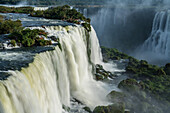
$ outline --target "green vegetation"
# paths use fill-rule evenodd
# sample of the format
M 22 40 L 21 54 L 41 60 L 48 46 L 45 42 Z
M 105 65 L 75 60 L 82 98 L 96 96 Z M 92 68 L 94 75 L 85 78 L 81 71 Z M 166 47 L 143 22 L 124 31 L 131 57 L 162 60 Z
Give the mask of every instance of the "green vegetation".
M 109 60 L 114 60 L 127 59 L 132 59 L 138 61 L 138 60 L 130 56 L 128 56 L 128 55 L 121 52 L 114 48 L 107 48 L 103 46 L 101 46 L 101 48 L 104 58 L 104 60 L 108 61 Z
M 20 29 L 22 25 L 20 20 L 15 21 L 7 20 L 0 20 L 0 34 L 8 34 L 14 32 L 15 30 Z
M 132 74 L 129 76 L 137 80 L 141 80 L 144 84 L 145 86 L 145 90 L 152 93 L 153 94 L 159 99 L 163 99 L 169 101 L 170 103 L 170 96 L 169 98 L 170 92 L 170 77 L 169 73 L 165 73 L 169 71 L 169 69 L 167 70 L 168 67 L 167 66 L 163 67 L 160 67 L 153 65 L 148 64 L 146 61 L 142 60 L 140 62 L 136 63 L 135 63 L 131 61 L 129 62 L 127 67 L 126 68 L 127 73 Z
M 57 5 L 64 4 L 77 5 L 75 4 L 80 5 L 84 5 L 95 4 L 104 5 L 102 4 L 106 1 L 104 0 L 27 0 L 27 3 L 31 5 Z M 18 4 L 20 2 L 24 2 L 21 0 L 1 0 L 0 3 L 1 4 Z
M 96 107 L 93 111 L 93 113 L 125 113 L 125 105 L 122 103 L 116 103 L 118 104 L 114 104 L 106 106 L 100 106 Z
M 11 40 L 10 42 L 15 48 L 16 44 L 16 41 L 15 40 Z
M 122 81 L 119 85 L 119 87 L 123 86 L 122 88 L 126 88 L 127 89 L 125 86 L 129 87 L 133 90 L 132 86 L 136 86 L 140 87 L 147 92 L 149 92 L 154 95 L 157 99 L 169 101 L 170 103 L 170 96 L 169 98 L 170 92 L 170 66 L 169 62 L 165 67 L 159 67 L 155 65 L 148 64 L 148 62 L 143 60 L 139 61 L 136 59 L 118 51 L 117 49 L 113 49 L 104 47 L 101 47 L 102 49 L 103 56 L 105 60 L 106 61 L 110 60 L 129 59 L 129 62 L 126 68 L 126 73 L 128 73 L 130 78 L 133 78 Z M 141 82 L 136 82 L 139 81 Z
M 75 9 L 71 9 L 70 6 L 66 5 L 62 6 L 61 6 L 50 8 L 44 11 L 34 11 L 34 8 L 32 7 L 10 7 L 0 6 L 0 13 L 23 13 L 30 14 L 30 16 L 37 17 L 43 17 L 49 19 L 56 19 L 66 21 L 72 23 L 81 24 L 88 32 L 91 31 L 90 19 L 83 16 L 83 14 L 82 14 Z
M 128 79 L 123 80 L 119 83 L 118 87 L 124 92 L 119 92 L 113 91 L 107 96 L 110 101 L 118 103 L 121 102 L 125 103 L 125 107 L 131 111 L 129 112 L 146 113 L 167 113 L 168 110 L 169 112 L 170 100 L 170 96 L 169 98 L 170 92 L 170 63 L 167 64 L 163 67 L 159 67 L 154 65 L 148 64 L 148 62 L 144 60 L 139 61 L 134 58 L 127 55 L 118 51 L 117 49 L 105 48 L 107 47 L 102 47 L 103 56 L 106 62 L 109 60 L 111 60 L 128 59 L 129 61 L 126 68 L 126 74 L 128 75 Z
M 41 36 L 47 37 L 47 33 L 45 31 L 36 29 L 33 30 L 29 29 L 25 29 L 23 28 L 20 20 L 15 21 L 9 20 L 3 20 L 3 16 L 0 15 L 0 34 L 11 34 L 8 37 L 11 39 L 10 44 L 13 44 L 11 45 L 16 46 L 17 44 L 21 45 L 20 44 L 25 47 L 36 46 L 44 46 L 53 44 L 51 42 L 51 41 L 46 40 L 45 41 L 43 37 L 38 37 Z
M 34 8 L 32 7 L 10 7 L 0 6 L 0 13 L 24 13 L 28 14 L 34 11 Z
M 10 40 L 11 38 L 11 43 L 16 43 L 14 42 L 18 43 L 23 45 L 22 46 L 26 47 L 37 46 L 44 46 L 53 44 L 50 42 L 52 41 L 46 40 L 44 40 L 43 36 L 46 37 L 47 37 L 47 33 L 45 33 L 45 31 L 37 29 L 32 30 L 30 29 L 24 29 L 16 31 L 15 31 L 9 35 Z M 40 37 L 41 36 L 43 37 Z
M 114 75 L 110 72 L 105 70 L 104 69 L 102 65 L 97 64 L 95 67 L 95 72 L 96 70 L 95 74 L 96 80 L 103 80 L 109 78 L 107 77 L 113 78 L 116 76 Z
M 43 17 L 49 19 L 57 19 L 65 21 L 72 23 L 81 24 L 82 22 L 82 26 L 88 31 L 91 31 L 90 19 L 83 16 L 83 14 L 82 14 L 75 9 L 71 9 L 70 6 L 66 5 L 62 6 L 60 6 L 53 8 L 49 8 L 48 10 L 42 11 L 35 11 L 29 14 L 34 17 Z

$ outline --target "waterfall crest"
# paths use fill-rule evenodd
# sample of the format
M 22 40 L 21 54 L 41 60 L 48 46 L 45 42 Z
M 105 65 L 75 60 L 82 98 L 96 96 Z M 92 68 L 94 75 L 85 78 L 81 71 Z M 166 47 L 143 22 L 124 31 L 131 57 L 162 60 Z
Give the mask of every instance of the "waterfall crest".
M 64 27 L 60 26 L 49 26 L 44 28 L 49 34 L 49 36 L 54 36 L 60 40 L 61 45 L 62 49 L 57 46 L 54 51 L 49 51 L 42 53 L 36 55 L 33 62 L 26 68 L 24 68 L 20 71 L 7 71 L 12 75 L 8 79 L 4 81 L 0 81 L 0 91 L 1 89 L 0 98 L 0 103 L 1 113 L 63 113 L 62 105 L 70 106 L 70 97 L 76 98 L 92 109 L 97 105 L 101 105 L 107 103 L 105 99 L 107 92 L 105 89 L 105 84 L 98 82 L 93 79 L 92 66 L 88 59 L 90 58 L 92 63 L 100 63 L 102 59 L 100 51 L 99 45 L 95 31 L 92 28 L 92 32 L 88 34 L 84 28 L 80 26 L 68 26 Z M 89 57 L 88 51 L 91 50 L 91 53 Z

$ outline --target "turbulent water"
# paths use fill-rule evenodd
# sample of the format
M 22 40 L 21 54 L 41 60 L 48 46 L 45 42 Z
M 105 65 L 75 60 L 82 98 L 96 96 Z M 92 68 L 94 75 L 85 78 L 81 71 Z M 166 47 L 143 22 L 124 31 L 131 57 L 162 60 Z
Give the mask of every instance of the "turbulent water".
M 105 88 L 105 84 L 100 82 L 96 82 L 93 78 L 93 71 L 92 64 L 101 63 L 101 55 L 98 41 L 94 29 L 91 33 L 86 32 L 84 28 L 80 26 L 69 26 L 65 27 L 59 26 L 48 26 L 44 28 L 49 34 L 49 36 L 54 36 L 60 39 L 61 48 L 55 46 L 55 50 L 42 53 L 36 55 L 33 62 L 26 68 L 24 68 L 20 71 L 7 71 L 12 75 L 8 79 L 4 81 L 0 81 L 0 91 L 1 89 L 0 98 L 0 107 L 1 113 L 60 113 L 64 112 L 62 106 L 64 105 L 70 107 L 70 99 L 74 98 L 80 101 L 84 104 L 88 106 L 92 109 L 97 105 L 105 104 L 107 103 L 104 97 L 108 93 Z M 34 27 L 31 29 L 37 28 L 41 28 L 39 27 Z M 88 52 L 91 51 L 91 54 Z

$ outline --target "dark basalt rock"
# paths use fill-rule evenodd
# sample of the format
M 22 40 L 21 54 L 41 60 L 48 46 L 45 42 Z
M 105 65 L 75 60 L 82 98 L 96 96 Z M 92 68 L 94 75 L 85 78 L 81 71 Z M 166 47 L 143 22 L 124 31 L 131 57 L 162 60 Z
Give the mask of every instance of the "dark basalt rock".
M 167 75 L 170 75 L 170 63 L 168 63 L 166 64 L 164 69 Z
M 117 76 L 108 71 L 104 70 L 103 66 L 98 64 L 95 66 L 96 70 L 96 74 L 95 72 L 96 78 L 96 80 L 103 80 L 109 78 L 107 77 L 114 78 L 115 76 Z
M 89 113 L 93 113 L 92 112 L 89 107 L 84 107 L 83 109 Z

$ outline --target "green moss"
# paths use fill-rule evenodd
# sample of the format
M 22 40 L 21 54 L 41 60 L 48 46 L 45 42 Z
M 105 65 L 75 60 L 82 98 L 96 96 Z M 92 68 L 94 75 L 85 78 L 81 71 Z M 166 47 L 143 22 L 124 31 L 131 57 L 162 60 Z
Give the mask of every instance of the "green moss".
M 125 96 L 122 92 L 112 91 L 107 95 L 107 99 L 111 102 L 118 103 L 119 102 L 123 102 L 125 97 Z
M 104 61 L 113 60 L 128 59 L 131 61 L 139 62 L 138 61 L 138 60 L 123 53 L 118 51 L 117 49 L 113 48 L 107 48 L 103 46 L 101 46 L 101 48 L 103 55 Z
M 123 53 L 120 52 L 116 49 L 101 47 L 102 49 L 103 57 L 105 61 L 111 60 L 115 60 L 116 57 L 116 60 L 123 59 L 130 59 L 126 68 L 126 72 L 129 76 L 131 79 L 124 80 L 120 82 L 119 87 L 120 88 L 124 89 L 129 90 L 129 91 L 142 89 L 148 92 L 149 92 L 155 97 L 160 100 L 165 100 L 170 102 L 170 97 L 167 95 L 170 95 L 170 63 L 166 64 L 165 67 L 159 67 L 155 65 L 148 64 L 148 62 L 144 60 L 142 60 L 140 61 Z M 139 81 L 141 82 L 136 82 Z
M 125 111 L 124 112 L 125 108 L 125 107 L 124 103 L 116 103 L 118 104 L 114 104 L 106 106 L 100 106 L 96 107 L 93 111 L 93 113 L 124 113 Z

